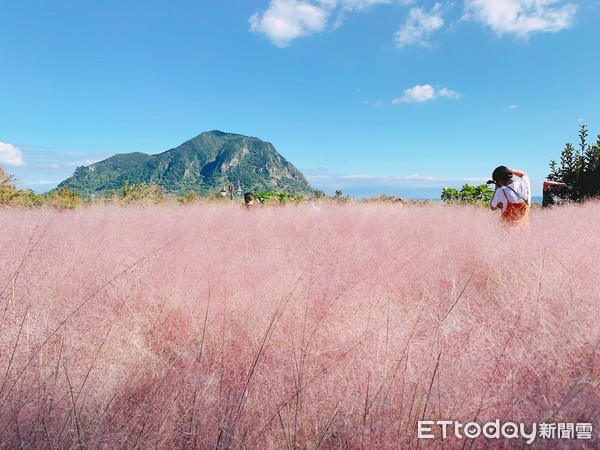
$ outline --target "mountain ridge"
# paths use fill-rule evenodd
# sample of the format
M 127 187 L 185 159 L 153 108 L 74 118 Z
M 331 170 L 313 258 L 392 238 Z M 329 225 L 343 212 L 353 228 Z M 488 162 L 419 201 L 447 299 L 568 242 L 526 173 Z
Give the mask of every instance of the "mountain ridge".
M 125 182 L 154 184 L 163 187 L 168 193 L 184 193 L 192 191 L 202 195 L 208 195 L 218 192 L 227 182 L 231 182 L 235 189 L 254 192 L 262 190 L 286 192 L 292 194 L 310 194 L 313 190 L 304 176 L 298 169 L 279 154 L 273 145 L 258 138 L 215 130 L 204 132 L 176 147 L 156 154 L 150 154 L 139 152 L 116 154 L 104 160 L 85 166 L 78 167 L 72 176 L 61 182 L 56 188 L 76 189 L 82 197 L 88 197 L 95 194 L 103 195 L 120 188 Z

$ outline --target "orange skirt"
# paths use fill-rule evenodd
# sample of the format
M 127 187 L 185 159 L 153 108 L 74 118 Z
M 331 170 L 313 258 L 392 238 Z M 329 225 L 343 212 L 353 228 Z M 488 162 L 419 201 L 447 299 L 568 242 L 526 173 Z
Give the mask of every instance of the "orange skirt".
M 501 220 L 508 225 L 514 226 L 521 225 L 525 226 L 529 224 L 529 206 L 525 201 L 520 203 L 508 203 L 506 210 L 502 212 Z

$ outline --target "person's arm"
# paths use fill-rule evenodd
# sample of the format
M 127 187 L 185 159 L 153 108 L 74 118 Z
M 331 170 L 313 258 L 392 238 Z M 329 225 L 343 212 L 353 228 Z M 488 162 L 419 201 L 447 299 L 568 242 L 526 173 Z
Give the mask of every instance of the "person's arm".
M 529 206 L 531 205 L 531 187 L 529 178 L 526 172 L 520 170 L 514 169 L 509 169 L 510 172 L 514 175 L 518 176 L 521 180 L 523 183 L 524 181 L 527 191 L 527 197 L 526 201 Z
M 509 170 L 512 174 L 517 176 L 521 178 L 524 176 L 528 176 L 527 175 L 525 172 L 515 169 L 509 169 Z
M 543 190 L 545 191 L 551 186 L 567 186 L 565 183 L 547 180 L 546 179 L 543 183 Z
M 498 185 L 496 184 L 492 198 L 490 202 L 490 210 L 494 211 L 498 209 L 502 209 L 503 207 L 503 203 L 498 201 L 495 202 L 495 198 L 497 194 L 498 190 Z

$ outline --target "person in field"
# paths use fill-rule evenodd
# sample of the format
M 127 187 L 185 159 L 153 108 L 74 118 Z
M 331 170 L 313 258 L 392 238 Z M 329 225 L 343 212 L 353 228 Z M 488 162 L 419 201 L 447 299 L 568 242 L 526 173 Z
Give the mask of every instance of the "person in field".
M 495 188 L 490 204 L 491 210 L 502 210 L 501 220 L 508 225 L 514 226 L 519 225 L 526 226 L 529 222 L 529 210 L 531 202 L 531 187 L 529 177 L 525 172 L 514 169 L 510 169 L 505 166 L 499 166 L 493 171 L 492 178 Z
M 255 201 L 255 197 L 254 196 L 251 192 L 246 192 L 244 195 L 244 204 L 247 210 L 253 207 Z
M 543 190 L 542 207 L 545 208 L 551 207 L 557 205 L 562 205 L 568 203 L 569 196 L 568 195 L 568 188 L 565 183 L 547 180 L 543 181 Z

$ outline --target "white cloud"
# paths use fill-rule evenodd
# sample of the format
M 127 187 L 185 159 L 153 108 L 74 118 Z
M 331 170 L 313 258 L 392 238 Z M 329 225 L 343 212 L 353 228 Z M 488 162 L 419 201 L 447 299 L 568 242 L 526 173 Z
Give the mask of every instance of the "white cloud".
M 291 41 L 301 36 L 309 35 L 324 30 L 329 13 L 327 4 L 323 5 L 316 5 L 306 1 L 298 0 L 271 0 L 269 7 L 262 15 L 256 13 L 250 17 L 250 28 L 252 32 L 264 33 L 276 46 L 283 47 L 287 46 Z
M 23 155 L 20 149 L 12 145 L 12 144 L 0 142 L 0 163 L 12 166 L 21 166 L 25 164 L 23 160 Z
M 417 85 L 411 88 L 404 90 L 404 96 L 392 100 L 392 104 L 409 103 L 420 103 L 433 100 L 439 97 L 444 97 L 454 99 L 462 98 L 462 94 L 456 91 L 451 90 L 444 87 L 438 90 L 428 84 L 423 85 Z
M 324 31 L 331 16 L 335 11 L 339 12 L 332 26 L 334 29 L 342 25 L 344 13 L 363 10 L 369 7 L 380 4 L 391 4 L 394 0 L 271 0 L 267 9 L 263 14 L 255 13 L 249 19 L 251 32 L 264 33 L 274 45 L 285 48 L 294 39 Z
M 438 96 L 454 99 L 458 99 L 462 97 L 462 94 L 456 91 L 448 89 L 444 87 L 440 89 L 437 93 Z
M 517 109 L 520 106 L 516 104 L 512 104 L 507 107 L 511 110 Z
M 436 31 L 442 27 L 444 23 L 442 16 L 441 7 L 441 3 L 436 3 L 430 11 L 426 12 L 423 8 L 419 7 L 412 8 L 409 13 L 405 23 L 395 34 L 394 41 L 397 47 L 402 47 L 413 44 L 428 47 L 430 46 L 429 39 L 432 33 Z
M 572 25 L 577 9 L 575 4 L 565 3 L 561 0 L 465 0 L 465 8 L 466 18 L 480 22 L 490 27 L 499 35 L 512 34 L 525 39 L 536 32 L 556 32 L 568 28 Z
M 398 98 L 392 101 L 393 104 L 404 103 L 412 103 L 423 102 L 435 99 L 435 90 L 432 86 L 427 84 L 428 85 L 418 85 L 412 88 L 406 89 L 404 91 L 404 95 L 400 98 Z
M 342 25 L 347 14 L 378 5 L 389 5 L 394 4 L 404 6 L 414 5 L 416 0 L 271 0 L 266 10 L 257 12 L 249 18 L 250 31 L 263 34 L 276 46 L 285 47 L 298 38 L 338 28 Z M 464 0 L 464 18 L 481 23 L 491 28 L 499 35 L 512 34 L 525 38 L 537 32 L 557 32 L 572 26 L 578 7 L 575 3 L 566 3 L 570 0 Z M 445 25 L 442 2 L 436 2 L 430 10 L 417 6 L 411 8 L 404 23 L 394 35 L 394 44 L 400 48 L 411 45 L 431 47 L 431 36 Z M 451 8 L 453 3 L 447 3 Z

